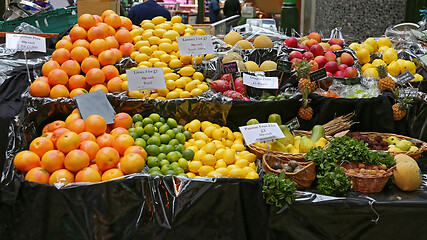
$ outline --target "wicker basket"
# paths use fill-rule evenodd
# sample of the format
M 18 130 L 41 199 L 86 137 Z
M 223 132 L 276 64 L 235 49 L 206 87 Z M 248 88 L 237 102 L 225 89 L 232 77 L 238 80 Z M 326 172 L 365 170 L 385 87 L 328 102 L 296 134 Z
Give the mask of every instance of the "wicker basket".
M 360 135 L 368 137 L 370 139 L 374 139 L 376 136 L 380 136 L 384 138 L 392 137 L 396 137 L 400 140 L 409 140 L 413 141 L 420 142 L 419 147 L 416 151 L 412 151 L 408 152 L 409 151 L 403 152 L 389 152 L 390 154 L 394 156 L 398 154 L 405 154 L 411 157 L 416 160 L 420 157 L 423 152 L 427 150 L 427 143 L 417 139 L 408 137 L 406 136 L 388 133 L 368 132 L 360 132 Z
M 395 166 L 391 167 L 393 168 L 387 169 L 385 174 L 381 177 L 374 175 L 361 175 L 351 174 L 346 171 L 346 175 L 349 180 L 353 182 L 353 190 L 358 191 L 364 193 L 374 193 L 381 192 L 389 179 L 395 170 Z M 345 169 L 349 169 L 356 168 L 358 163 L 342 163 L 340 166 Z M 369 165 L 366 169 L 372 169 L 373 165 Z
M 301 189 L 309 187 L 315 179 L 316 175 L 314 162 L 310 161 L 311 162 L 300 162 L 297 164 L 303 167 L 300 171 L 293 173 L 286 173 L 285 178 L 289 179 L 297 183 L 297 189 Z M 276 162 L 283 164 L 289 162 L 268 154 L 265 154 L 262 159 L 262 163 L 263 169 L 266 173 L 274 173 L 278 175 L 282 172 L 271 168 L 271 165 Z
M 270 154 L 279 158 L 286 161 L 293 160 L 300 162 L 305 162 L 305 153 L 289 153 L 274 151 L 270 151 Z M 251 152 L 255 154 L 256 155 L 258 159 L 262 159 L 263 156 L 266 150 L 266 149 L 257 146 L 253 144 L 252 144 L 248 146 Z M 309 137 L 312 133 L 308 131 L 296 130 L 293 133 L 303 136 Z M 329 140 L 332 138 L 328 136 L 324 136 L 328 141 L 328 143 L 323 147 L 326 148 L 329 146 Z

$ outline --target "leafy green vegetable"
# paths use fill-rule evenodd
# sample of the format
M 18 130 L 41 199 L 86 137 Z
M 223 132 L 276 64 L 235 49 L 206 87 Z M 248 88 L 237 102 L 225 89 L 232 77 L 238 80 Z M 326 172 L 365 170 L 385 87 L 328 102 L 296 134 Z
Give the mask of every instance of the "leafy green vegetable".
M 273 173 L 268 173 L 264 175 L 263 180 L 263 185 L 262 189 L 263 197 L 266 201 L 267 205 L 268 204 L 274 205 L 280 208 L 288 204 L 290 204 L 294 201 L 297 196 L 295 193 L 296 189 L 297 183 L 285 178 L 284 179 L 285 173 L 284 171 L 278 176 Z

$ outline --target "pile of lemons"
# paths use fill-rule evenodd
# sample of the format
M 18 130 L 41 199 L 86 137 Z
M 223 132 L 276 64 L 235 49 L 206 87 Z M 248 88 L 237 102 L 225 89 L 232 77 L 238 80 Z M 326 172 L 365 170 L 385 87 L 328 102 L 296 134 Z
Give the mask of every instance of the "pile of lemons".
M 424 78 L 419 74 L 416 73 L 416 65 L 412 61 L 400 59 L 398 57 L 396 49 L 392 48 L 392 42 L 387 38 L 381 38 L 377 41 L 372 37 L 367 39 L 361 44 L 355 42 L 350 44 L 350 48 L 356 52 L 356 56 L 361 67 L 362 72 L 363 76 L 379 78 L 378 72 L 376 68 L 380 65 L 386 65 L 388 71 L 391 76 L 395 77 L 408 71 L 410 71 L 415 77 L 414 81 L 420 81 Z M 372 59 L 370 54 L 382 52 L 382 59 Z
M 190 177 L 227 177 L 238 178 L 255 179 L 259 177 L 256 171 L 257 168 L 255 162 L 257 157 L 252 153 L 248 152 L 243 144 L 243 135 L 239 132 L 233 132 L 227 127 L 222 127 L 207 121 L 200 122 L 199 120 L 195 119 L 184 126 L 185 130 L 192 131 L 192 136 L 184 145 L 185 149 L 190 149 L 195 153 L 192 161 L 188 162 L 188 166 L 189 172 L 186 174 Z

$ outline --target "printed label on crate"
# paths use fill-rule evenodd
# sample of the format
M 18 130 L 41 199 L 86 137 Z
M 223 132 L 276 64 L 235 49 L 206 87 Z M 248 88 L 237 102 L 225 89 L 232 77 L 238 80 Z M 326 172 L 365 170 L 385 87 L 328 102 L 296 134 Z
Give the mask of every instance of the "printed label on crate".
M 286 73 L 291 73 L 292 69 L 292 62 L 282 60 L 278 60 L 277 65 L 277 70 L 282 71 Z
M 181 37 L 177 37 L 178 46 L 180 55 L 183 56 L 197 56 L 205 54 L 213 54 L 214 50 L 212 42 L 212 36 L 210 35 L 194 35 L 196 36 Z
M 43 37 L 21 34 L 14 34 L 6 33 L 6 48 L 11 49 L 15 49 L 19 51 L 29 51 L 46 52 L 46 39 Z
M 324 78 L 327 77 L 326 69 L 324 68 L 322 68 L 320 69 L 310 73 L 310 77 L 311 81 L 316 81 Z
M 252 76 L 254 75 L 244 74 L 243 75 L 243 83 L 248 86 L 261 89 L 278 89 L 278 78 L 276 77 Z
M 402 97 L 407 97 L 405 96 L 414 97 L 418 97 L 418 89 L 416 88 L 404 88 L 406 89 L 401 89 L 399 94 L 401 98 Z
M 406 72 L 402 74 L 397 76 L 396 79 L 397 79 L 397 83 L 403 85 L 409 82 L 415 78 L 413 74 L 409 71 L 406 71 Z
M 246 144 L 248 145 L 257 142 L 263 142 L 270 141 L 278 139 L 283 138 L 285 137 L 278 124 L 276 123 L 262 123 L 260 124 L 256 124 L 247 126 L 243 126 L 239 127 L 239 129 L 242 134 Z
M 126 70 L 128 82 L 128 87 L 129 91 L 147 90 L 151 89 L 155 89 L 166 88 L 164 73 L 162 68 L 143 68 L 139 69 L 128 69 Z
M 224 73 L 228 74 L 237 72 L 238 70 L 237 62 L 232 62 L 228 63 L 224 63 L 223 66 Z
M 288 128 L 291 132 L 292 131 L 299 128 L 300 126 L 300 124 L 297 117 L 294 118 L 285 124 Z
M 116 114 L 112 106 L 108 100 L 106 94 L 103 90 L 99 90 L 94 92 L 75 96 L 73 99 L 75 99 L 81 116 L 84 120 L 91 115 L 100 115 L 106 120 L 107 124 L 114 123 L 115 116 Z

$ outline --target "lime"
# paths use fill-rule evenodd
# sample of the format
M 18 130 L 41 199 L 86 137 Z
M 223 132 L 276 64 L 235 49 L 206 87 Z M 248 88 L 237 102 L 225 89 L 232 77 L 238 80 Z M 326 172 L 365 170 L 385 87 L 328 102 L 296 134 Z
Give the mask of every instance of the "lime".
M 145 132 L 144 133 L 144 128 L 140 127 L 136 127 L 135 130 L 136 134 L 137 132 L 138 137 L 141 137 Z
M 166 134 L 170 136 L 172 140 L 174 137 L 175 139 L 175 134 L 173 130 L 170 129 L 166 131 Z
M 185 149 L 182 153 L 183 158 L 187 160 L 191 160 L 193 159 L 195 154 L 193 150 L 189 149 Z
M 181 177 L 188 178 L 188 176 L 184 173 L 180 173 L 176 176 Z
M 156 113 L 152 113 L 152 115 L 151 113 L 149 117 L 155 124 L 155 122 L 159 122 L 161 117 L 160 115 Z
M 159 129 L 160 129 L 163 124 L 164 123 L 159 122 L 155 122 L 157 123 L 154 123 L 154 126 Z
M 135 132 L 135 128 L 133 127 L 132 127 L 128 129 L 129 133 L 134 132 Z
M 167 176 L 175 176 L 176 174 L 176 172 L 172 170 L 168 170 L 165 174 Z
M 152 138 L 154 136 L 160 138 L 160 134 L 158 132 L 154 132 L 151 136 Z M 155 127 L 155 129 L 156 129 L 156 128 Z
M 173 130 L 175 134 L 181 133 L 179 129 L 178 128 L 174 128 L 171 130 Z
M 147 144 L 146 145 L 146 141 L 142 138 L 136 138 L 134 142 L 135 147 L 136 146 L 139 146 L 143 148 L 145 148 Z
M 149 158 L 148 156 L 147 163 L 148 167 L 150 167 L 151 168 L 160 166 L 160 163 L 159 158 L 151 156 Z
M 155 128 L 153 124 L 147 124 L 146 126 L 145 124 L 144 131 L 145 133 L 151 136 L 155 131 L 154 127 Z
M 167 155 L 165 153 L 161 152 L 157 157 L 159 160 L 163 160 L 167 159 Z
M 143 127 L 143 122 L 141 121 L 139 121 L 135 123 L 134 125 L 135 129 L 137 127 Z
M 167 132 L 170 128 L 167 124 L 163 124 L 159 129 L 159 133 L 161 134 L 166 133 L 166 130 Z
M 166 145 L 163 151 L 163 153 L 167 154 L 175 150 L 174 146 L 167 144 L 169 145 Z
M 147 140 L 151 137 L 147 134 L 144 134 L 140 137 L 145 141 L 149 141 Z
M 176 127 L 177 127 L 177 123 L 175 119 L 171 118 L 168 118 L 167 121 L 167 125 L 172 129 Z
M 177 139 L 172 139 L 170 140 L 168 145 L 170 145 L 174 146 L 180 143 L 179 142 Z
M 168 144 L 171 139 L 171 137 L 167 134 L 164 134 L 160 135 L 160 141 L 164 144 Z
M 137 121 L 142 121 L 143 119 L 142 115 L 140 114 L 137 114 L 133 115 L 132 119 L 134 123 L 139 122 Z
M 138 134 L 135 132 L 130 132 L 129 135 L 130 135 L 134 138 L 132 139 L 137 139 L 138 138 Z
M 184 131 L 183 133 L 185 136 L 187 141 L 188 140 L 192 137 L 192 135 L 190 131 L 189 131 Z
M 170 171 L 170 166 L 168 165 L 163 165 L 161 168 L 161 173 L 165 175 L 166 175 L 167 172 Z
M 160 150 L 159 146 L 155 145 L 148 145 L 146 146 L 146 150 L 148 154 L 148 155 L 153 156 L 158 156 L 160 152 Z
M 179 166 L 178 162 L 173 162 L 170 164 L 170 168 L 172 169 L 176 169 L 178 166 L 179 168 Z
M 186 159 L 182 158 L 181 157 L 178 161 L 179 166 L 184 170 L 187 170 L 188 166 L 188 161 Z
M 154 171 L 150 173 L 150 176 L 155 177 L 159 176 L 163 176 L 163 174 L 159 171 Z
M 179 141 L 179 143 L 184 144 L 186 140 L 186 136 L 182 133 L 178 133 L 175 135 L 175 139 Z
M 149 145 L 155 145 L 160 146 L 161 142 L 159 137 L 153 136 L 147 141 L 148 146 Z
M 168 160 L 166 159 L 164 159 L 160 161 L 160 167 L 164 167 L 162 166 L 167 165 L 169 166 L 170 164 Z
M 156 166 L 157 167 L 150 168 L 148 172 L 149 173 L 156 171 L 160 172 L 161 168 L 160 170 L 160 167 Z
M 142 120 L 144 121 L 142 121 L 144 126 L 148 125 L 149 124 L 153 124 L 154 123 L 152 119 L 147 117 Z
M 160 117 L 160 122 L 165 123 L 166 123 L 166 120 L 162 117 Z
M 183 144 L 179 144 L 175 145 L 175 151 L 177 151 L 181 153 L 182 153 L 185 148 Z
M 181 154 L 177 153 L 179 152 L 174 151 L 167 154 L 167 160 L 170 162 L 175 162 L 179 160 Z
M 185 130 L 184 126 L 180 125 L 177 126 L 177 127 L 182 134 Z
M 184 170 L 180 167 L 179 166 L 173 169 L 177 174 L 184 173 Z

